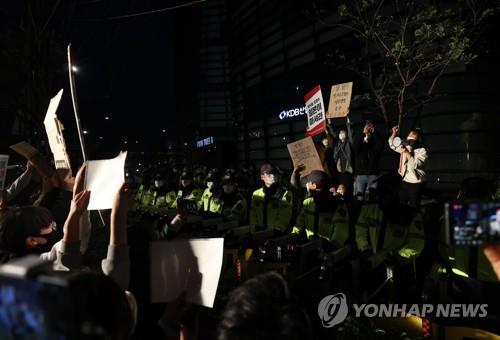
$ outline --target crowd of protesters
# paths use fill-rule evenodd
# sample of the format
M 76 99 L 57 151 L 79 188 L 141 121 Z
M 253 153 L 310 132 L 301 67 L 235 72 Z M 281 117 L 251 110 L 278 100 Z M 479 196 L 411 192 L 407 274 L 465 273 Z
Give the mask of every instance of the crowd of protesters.
M 339 129 L 329 126 L 319 140 L 318 147 L 325 171 L 316 170 L 304 175 L 304 166 L 298 163 L 290 174 L 269 163 L 224 169 L 162 161 L 149 164 L 127 164 L 127 180 L 116 193 L 112 209 L 101 213 L 87 211 L 91 192 L 84 189 L 86 168 L 83 164 L 74 178 L 68 171 L 53 171 L 49 177 L 29 161 L 25 170 L 3 191 L 0 215 L 0 254 L 3 263 L 33 253 L 53 263 L 54 271 L 69 273 L 72 303 L 77 312 L 75 324 L 87 326 L 79 329 L 83 338 L 126 339 L 200 338 L 199 317 L 210 320 L 218 325 L 211 335 L 223 339 L 310 339 L 314 334 L 310 313 L 294 297 L 285 276 L 273 272 L 263 273 L 245 281 L 232 284 L 221 299 L 226 304 L 210 313 L 188 305 L 181 298 L 170 304 L 150 304 L 149 241 L 169 240 L 199 236 L 192 226 L 196 221 L 218 218 L 234 223 L 234 228 L 250 225 L 257 231 L 271 230 L 270 239 L 286 236 L 299 245 L 320 239 L 323 255 L 348 248 L 346 258 L 372 259 L 381 252 L 403 273 L 397 287 L 401 292 L 410 289 L 422 290 L 431 266 L 418 262 L 431 242 L 439 243 L 430 236 L 439 234 L 442 209 L 439 202 L 424 193 L 426 153 L 420 131 L 412 130 L 403 141 L 395 142 L 400 127 L 394 127 L 388 140 L 376 130 L 373 123 L 367 122 L 360 133 L 354 135 L 349 119 L 346 127 Z M 488 271 L 500 277 L 499 247 L 488 247 L 478 255 L 488 258 L 494 268 L 479 267 L 477 278 L 487 280 Z M 380 153 L 387 146 L 400 154 L 400 162 L 393 173 L 380 173 Z M 285 251 L 260 247 L 256 255 L 263 261 L 284 261 Z M 445 264 L 466 272 L 471 258 L 460 259 L 459 250 L 446 248 L 446 260 L 455 251 L 456 262 Z M 320 264 L 321 276 L 338 275 L 336 259 L 325 257 Z M 492 199 L 487 195 L 470 199 Z M 226 230 L 222 236 L 230 238 L 231 232 Z M 371 273 L 362 273 L 361 282 Z

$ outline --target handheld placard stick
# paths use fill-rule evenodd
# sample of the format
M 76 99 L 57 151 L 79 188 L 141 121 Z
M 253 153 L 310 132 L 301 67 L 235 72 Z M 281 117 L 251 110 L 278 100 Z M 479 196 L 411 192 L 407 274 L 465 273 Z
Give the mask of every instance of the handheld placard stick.
M 70 88 L 71 95 L 73 108 L 79 139 L 82 153 L 84 161 L 87 161 L 86 152 L 83 138 L 83 134 L 81 129 L 80 122 L 78 107 L 76 96 L 76 91 L 73 67 L 71 59 L 71 43 L 67 47 L 68 69 Z
M 86 151 L 82 132 L 80 122 L 80 118 L 78 109 L 78 105 L 76 95 L 76 90 L 75 81 L 72 62 L 71 59 L 71 42 L 67 47 L 68 70 L 71 96 L 74 114 L 80 143 L 83 159 L 85 163 L 87 160 Z M 99 209 L 99 216 L 104 227 L 105 223 L 101 212 Z

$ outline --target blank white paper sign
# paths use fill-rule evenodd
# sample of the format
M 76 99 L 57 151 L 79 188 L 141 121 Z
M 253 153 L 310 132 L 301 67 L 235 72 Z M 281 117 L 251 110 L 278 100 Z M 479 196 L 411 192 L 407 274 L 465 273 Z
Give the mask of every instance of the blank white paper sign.
M 224 238 L 212 238 L 210 239 L 198 239 L 150 242 L 151 260 L 151 298 L 153 303 L 175 301 L 183 292 L 187 292 L 185 298 L 187 302 L 213 308 L 222 266 Z
M 119 189 L 125 180 L 124 169 L 127 152 L 121 152 L 115 159 L 87 161 L 87 164 L 85 180 L 85 189 L 90 190 L 91 192 L 88 210 L 111 209 L 114 198 Z

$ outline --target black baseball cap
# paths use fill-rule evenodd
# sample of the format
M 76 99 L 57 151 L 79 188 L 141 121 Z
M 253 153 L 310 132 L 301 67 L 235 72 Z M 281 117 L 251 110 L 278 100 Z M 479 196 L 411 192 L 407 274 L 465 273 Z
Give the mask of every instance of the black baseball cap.
M 319 188 L 326 188 L 328 184 L 329 179 L 328 174 L 322 171 L 318 170 L 313 170 L 307 177 L 307 182 L 312 182 L 316 184 Z
M 273 166 L 273 165 L 269 163 L 266 163 L 261 166 L 260 171 L 261 175 L 264 174 L 274 174 L 278 173 L 278 172 L 277 168 Z

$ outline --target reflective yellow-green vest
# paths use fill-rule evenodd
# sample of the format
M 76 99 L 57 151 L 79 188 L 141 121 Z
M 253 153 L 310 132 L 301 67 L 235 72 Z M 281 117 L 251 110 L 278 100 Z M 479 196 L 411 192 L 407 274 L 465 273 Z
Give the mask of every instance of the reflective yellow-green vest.
M 143 192 L 141 199 L 141 206 L 146 206 L 144 207 L 152 206 L 154 205 L 156 197 L 156 191 L 154 190 L 149 189 L 149 190 Z
M 245 221 L 247 213 L 247 205 L 246 201 L 244 197 L 239 195 L 238 199 L 233 206 L 226 206 L 223 200 L 217 197 L 211 197 L 210 204 L 208 210 L 213 213 L 219 214 L 224 217 L 230 220 L 236 220 L 242 225 Z
M 387 222 L 382 249 L 389 251 L 403 259 L 412 260 L 416 258 L 423 250 L 425 242 L 422 213 L 417 212 L 410 224 L 405 226 L 395 224 Z M 370 249 L 376 252 L 380 229 L 383 217 L 383 213 L 378 204 L 367 204 L 362 207 L 357 223 L 355 227 L 357 247 L 362 251 Z
M 205 211 L 209 211 L 209 208 L 210 200 L 213 195 L 213 194 L 211 190 L 212 189 L 206 188 L 203 193 L 201 198 L 199 202 L 199 206 L 200 210 Z
M 142 196 L 144 192 L 144 185 L 141 184 L 137 190 L 134 197 L 135 202 L 136 202 L 140 204 L 141 202 Z
M 318 214 L 318 236 L 322 237 L 332 242 L 339 247 L 343 246 L 349 237 L 349 218 L 347 209 L 344 203 L 339 203 L 335 211 L 328 213 L 322 213 Z M 316 206 L 313 197 L 309 197 L 304 200 L 301 208 L 298 214 L 296 224 L 292 231 L 295 233 L 299 233 L 304 227 L 308 239 L 312 238 L 314 234 L 315 214 Z
M 156 198 L 155 205 L 155 207 L 160 208 L 173 208 L 173 204 L 175 203 L 176 198 L 176 194 L 174 191 L 170 191 L 164 194 L 158 194 Z
M 290 227 L 293 214 L 293 196 L 292 192 L 287 190 L 284 188 L 279 188 L 273 197 L 269 198 L 267 205 L 265 203 L 265 193 L 263 188 L 253 191 L 250 207 L 250 213 L 249 220 L 250 224 L 266 227 L 269 229 L 278 229 L 283 231 Z M 267 220 L 264 220 L 265 213 L 264 209 L 267 209 Z
M 198 203 L 200 200 L 202 196 L 202 192 L 201 189 L 195 188 L 188 194 L 190 195 L 184 196 L 183 194 L 183 190 L 181 189 L 178 191 L 176 199 L 174 203 L 173 204 L 172 208 L 176 208 L 177 206 L 177 200 L 182 198 L 184 199 L 193 201 Z

